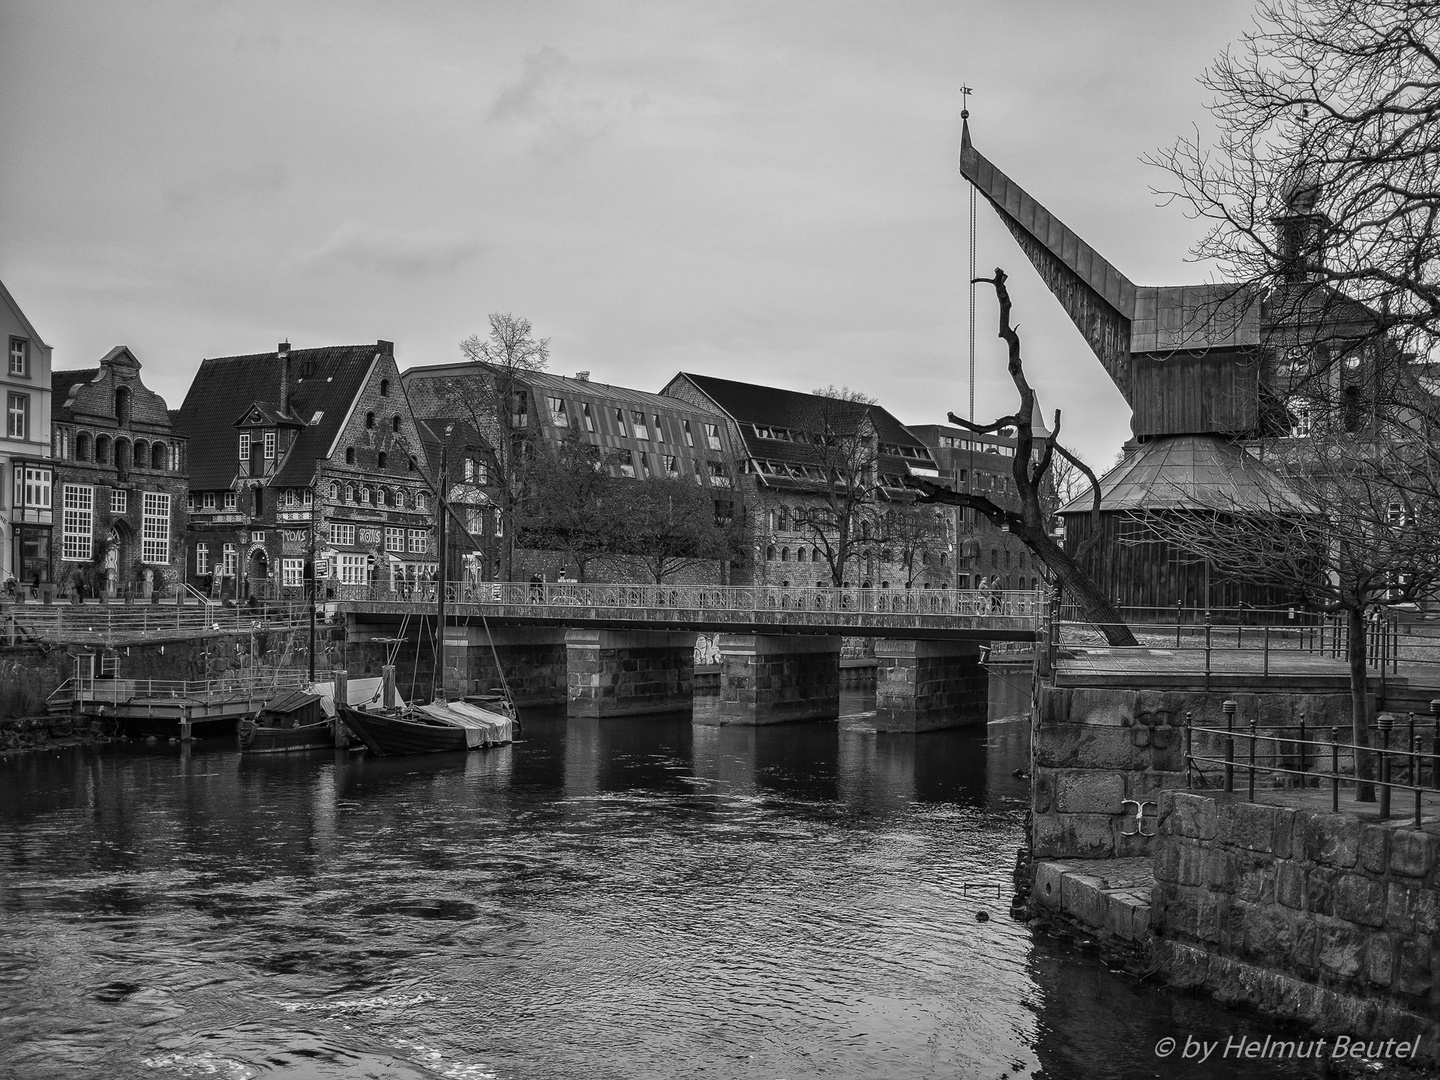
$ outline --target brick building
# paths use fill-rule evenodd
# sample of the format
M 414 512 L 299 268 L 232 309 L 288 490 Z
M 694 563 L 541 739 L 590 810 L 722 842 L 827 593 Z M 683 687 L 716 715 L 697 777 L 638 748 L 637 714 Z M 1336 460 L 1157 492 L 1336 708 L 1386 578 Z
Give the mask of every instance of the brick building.
M 465 466 L 464 476 L 451 474 L 454 481 L 476 480 L 481 490 L 468 492 L 475 542 L 486 552 L 487 577 L 501 574 L 505 542 L 513 535 L 513 526 L 501 519 L 495 490 L 503 470 L 492 449 L 503 438 L 556 440 L 569 437 L 599 448 L 619 477 L 641 480 L 653 477 L 685 478 L 711 489 L 722 513 L 734 514 L 736 444 L 721 415 L 677 398 L 591 381 L 587 372 L 569 378 L 539 371 L 518 378 L 505 416 L 481 415 L 479 406 L 494 396 L 474 393 L 472 382 L 485 376 L 485 365 L 468 362 L 408 369 L 402 378 L 418 413 L 436 430 L 453 423 L 480 434 L 479 442 L 489 449 Z M 513 576 L 521 581 L 534 572 L 551 581 L 566 561 L 558 552 L 517 550 Z M 608 580 L 631 580 L 637 571 L 620 560 L 598 560 L 595 571 Z M 712 563 L 689 574 L 690 579 L 716 582 L 728 579 L 728 568 Z
M 183 578 L 187 486 L 185 438 L 175 432 L 165 400 L 145 386 L 140 377 L 141 363 L 127 346 L 116 346 L 94 368 L 51 372 L 52 412 L 50 455 L 16 460 L 29 474 L 52 473 L 50 490 L 42 493 L 34 483 L 27 501 L 36 507 L 53 501 L 53 537 L 49 545 L 49 578 L 63 591 L 78 589 L 83 595 L 148 597 L 178 586 Z M 27 581 L 39 567 L 26 565 Z
M 300 595 L 307 562 L 313 561 L 318 578 L 330 588 L 422 580 L 437 569 L 433 489 L 427 475 L 426 451 L 396 366 L 393 343 L 381 340 L 374 344 L 293 350 L 284 342 L 273 352 L 203 360 L 177 417 L 177 428 L 191 437 L 191 514 L 187 544 L 190 581 L 217 595 Z
M 51 388 L 51 348 L 41 338 L 6 288 L 0 282 L 0 334 L 7 346 L 6 363 L 0 374 L 6 426 L 0 432 L 0 520 L 4 541 L 0 546 L 0 582 L 50 580 L 51 564 L 53 476 L 50 465 L 39 460 L 49 457 Z
M 956 584 L 954 516 L 944 509 L 918 506 L 909 477 L 938 478 L 938 468 L 927 445 L 879 405 L 850 403 L 817 395 L 681 372 L 662 391 L 663 396 L 683 401 L 720 419 L 739 455 L 738 481 L 748 516 L 749 555 L 745 573 L 754 583 L 822 587 L 834 584 L 839 548 L 830 528 L 815 528 L 816 513 L 827 518 L 825 488 L 848 469 L 855 475 L 839 482 L 861 485 L 865 494 L 856 501 L 840 583 L 873 588 L 950 588 Z M 828 460 L 820 443 L 835 434 L 844 461 Z

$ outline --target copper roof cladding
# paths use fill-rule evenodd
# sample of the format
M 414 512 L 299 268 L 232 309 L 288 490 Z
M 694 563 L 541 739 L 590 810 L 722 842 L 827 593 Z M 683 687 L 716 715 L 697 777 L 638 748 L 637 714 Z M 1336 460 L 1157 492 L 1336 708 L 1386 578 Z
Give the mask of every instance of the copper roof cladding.
M 275 351 L 203 360 L 176 419 L 177 430 L 189 436 L 190 488 L 196 491 L 229 489 L 237 474 L 237 436 L 234 426 L 237 411 L 256 403 L 277 403 L 280 396 L 280 363 Z M 329 456 L 331 447 L 382 346 L 374 344 L 339 346 L 290 350 L 290 408 L 305 423 L 271 481 L 274 486 L 309 487 L 319 462 Z M 311 423 L 317 412 L 323 414 L 318 423 Z
M 1217 435 L 1184 435 L 1158 438 L 1141 445 L 1100 478 L 1102 512 L 1128 511 L 1139 512 L 1186 510 L 1222 511 L 1229 514 L 1290 512 L 1305 513 L 1308 505 L 1272 470 L 1231 441 Z M 1089 513 L 1094 502 L 1088 488 L 1059 511 L 1062 515 Z
M 1253 289 L 1231 284 L 1204 284 L 1186 286 L 1137 288 L 1131 330 L 1131 353 L 1161 354 L 1179 351 L 1201 351 L 1218 348 L 1248 348 L 1261 344 L 1260 307 Z

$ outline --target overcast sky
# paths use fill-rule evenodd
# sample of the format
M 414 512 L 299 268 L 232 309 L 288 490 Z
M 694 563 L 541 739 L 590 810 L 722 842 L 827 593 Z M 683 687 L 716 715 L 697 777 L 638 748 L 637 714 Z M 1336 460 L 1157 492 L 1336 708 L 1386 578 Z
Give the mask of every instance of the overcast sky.
M 56 367 L 87 367 L 120 342 L 138 352 L 147 382 L 177 408 L 202 356 L 393 339 L 401 368 L 459 360 L 458 343 L 499 310 L 526 316 L 552 343 L 552 371 L 655 391 L 680 369 L 804 390 L 841 383 L 871 394 L 907 424 L 944 422 L 946 410 L 967 411 L 967 190 L 956 169 L 963 83 L 973 87 L 971 127 L 976 146 L 1140 285 L 1205 280 L 1206 270 L 1184 262 L 1198 227 L 1149 193 L 1157 178 L 1138 158 L 1207 120 L 1197 75 L 1250 24 L 1250 2 L 718 2 L 194 2 L 0 0 L 0 276 L 54 351 Z M 1048 409 L 1064 408 L 1070 443 L 1104 467 L 1128 434 L 1128 409 L 992 211 L 980 204 L 979 268 L 1009 270 L 1031 375 Z M 991 297 L 981 293 L 977 415 L 986 418 L 1014 407 Z

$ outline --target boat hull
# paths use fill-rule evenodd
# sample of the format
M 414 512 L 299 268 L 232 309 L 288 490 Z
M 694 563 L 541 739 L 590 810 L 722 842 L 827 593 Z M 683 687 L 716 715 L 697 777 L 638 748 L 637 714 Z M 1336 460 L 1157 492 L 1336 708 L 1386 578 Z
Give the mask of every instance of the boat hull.
M 381 756 L 464 751 L 469 749 L 467 737 L 464 729 L 417 723 L 400 718 L 361 710 L 337 702 L 336 707 L 345 725 L 371 752 Z
M 334 731 L 329 720 L 292 728 L 268 727 L 241 720 L 237 732 L 241 753 L 276 753 L 317 749 L 331 749 L 335 747 Z

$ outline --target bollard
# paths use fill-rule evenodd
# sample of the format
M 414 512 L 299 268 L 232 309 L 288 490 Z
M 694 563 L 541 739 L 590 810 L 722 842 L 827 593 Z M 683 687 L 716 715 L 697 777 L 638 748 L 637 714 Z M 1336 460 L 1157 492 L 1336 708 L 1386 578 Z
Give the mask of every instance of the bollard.
M 1418 775 L 1420 763 L 1420 740 L 1417 736 L 1412 739 L 1410 769 L 1411 767 L 1411 782 L 1413 786 L 1414 802 L 1414 826 L 1417 830 L 1421 828 L 1422 820 L 1422 795 Z
M 1376 719 L 1376 727 L 1381 736 L 1379 811 L 1380 820 L 1387 820 L 1390 815 L 1391 799 L 1390 778 L 1389 737 L 1395 717 L 1389 713 L 1380 713 Z
M 334 702 L 336 707 L 333 723 L 333 739 L 335 747 L 342 748 L 348 745 L 347 728 L 341 716 L 339 705 L 343 702 L 348 705 L 348 671 L 344 669 L 336 669 L 333 673 Z
M 1227 732 L 1225 778 L 1225 790 L 1233 793 L 1234 751 L 1234 723 L 1235 715 L 1238 705 L 1233 699 L 1227 699 L 1222 704 L 1222 710 L 1225 716 Z
M 1299 744 L 1300 755 L 1299 768 L 1302 773 L 1308 772 L 1307 751 L 1308 745 L 1304 710 L 1300 710 L 1298 714 L 1300 743 Z M 1306 778 L 1302 776 L 1297 778 L 1299 782 L 1298 786 L 1306 786 Z
M 1192 713 L 1188 710 L 1185 714 L 1185 751 L 1186 773 L 1186 789 L 1190 789 L 1192 785 L 1193 747 Z
M 1332 792 L 1332 812 L 1339 812 L 1339 760 L 1338 727 L 1332 727 L 1330 731 L 1332 748 L 1331 752 Z
M 1252 716 L 1249 724 L 1250 732 L 1248 791 L 1248 801 L 1253 803 L 1255 796 L 1255 783 L 1257 736 L 1257 718 Z

